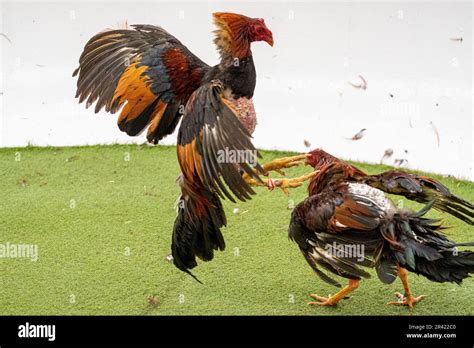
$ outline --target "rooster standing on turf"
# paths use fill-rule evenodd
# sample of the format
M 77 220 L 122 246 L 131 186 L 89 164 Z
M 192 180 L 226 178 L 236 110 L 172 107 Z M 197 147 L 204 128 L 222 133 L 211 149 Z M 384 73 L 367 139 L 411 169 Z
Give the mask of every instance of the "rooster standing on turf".
M 340 287 L 339 283 L 322 271 L 320 267 L 334 274 L 349 279 L 348 285 L 335 295 L 327 297 L 309 295 L 317 301 L 309 303 L 313 305 L 333 306 L 359 286 L 361 278 L 369 278 L 369 274 L 359 266 L 375 267 L 379 280 L 390 285 L 399 276 L 403 284 L 405 294 L 397 293 L 399 300 L 388 304 L 405 305 L 411 307 L 425 296 L 414 297 L 408 286 L 407 270 L 423 276 L 434 282 L 454 282 L 459 284 L 474 271 L 474 251 L 457 251 L 457 246 L 474 245 L 470 243 L 457 244 L 445 238 L 438 220 L 428 219 L 423 216 L 432 208 L 448 213 L 469 224 L 473 225 L 474 205 L 454 195 L 442 184 L 430 178 L 398 171 L 388 171 L 378 175 L 367 175 L 355 167 L 317 148 L 308 154 L 307 163 L 316 169 L 309 186 L 309 197 L 296 206 L 292 214 L 288 236 L 297 243 L 303 255 L 316 274 L 327 283 Z M 396 207 L 384 193 L 400 195 L 426 205 L 422 210 L 416 212 Z M 362 256 L 353 252 L 363 250 Z
M 256 124 L 256 117 L 252 100 L 256 83 L 256 73 L 251 50 L 251 42 L 264 41 L 273 46 L 273 38 L 263 19 L 256 19 L 232 13 L 215 13 L 213 17 L 217 29 L 214 41 L 220 54 L 221 62 L 212 68 L 194 55 L 178 40 L 162 28 L 149 25 L 134 25 L 132 29 L 107 30 L 89 39 L 79 60 L 80 67 L 73 74 L 78 76 L 76 97 L 88 106 L 96 102 L 95 113 L 103 108 L 111 114 L 121 110 L 117 125 L 121 130 L 132 136 L 138 135 L 148 127 L 147 136 L 148 141 L 155 144 L 174 131 L 182 115 L 177 142 L 177 154 L 182 173 L 178 180 L 182 193 L 172 236 L 172 252 L 175 266 L 186 272 L 197 265 L 196 256 L 204 261 L 212 260 L 214 250 L 224 250 L 225 244 L 220 229 L 227 222 L 220 199 L 226 197 L 233 201 L 235 197 L 243 201 L 249 199 L 254 192 L 250 186 L 265 185 L 272 188 L 275 184 L 284 190 L 290 187 L 296 187 L 309 177 L 282 180 L 260 179 L 257 174 L 295 165 L 304 157 L 298 156 L 269 163 L 262 168 L 257 162 L 258 153 L 250 141 Z M 244 155 L 231 161 L 222 160 L 222 154 Z

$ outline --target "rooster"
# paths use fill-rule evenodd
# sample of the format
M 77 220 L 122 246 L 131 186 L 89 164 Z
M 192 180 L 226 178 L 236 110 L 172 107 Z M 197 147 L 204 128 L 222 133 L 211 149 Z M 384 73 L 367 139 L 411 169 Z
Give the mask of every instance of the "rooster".
M 256 115 L 252 100 L 256 83 L 256 71 L 251 50 L 251 42 L 264 41 L 273 47 L 273 36 L 263 20 L 232 13 L 213 13 L 216 28 L 214 41 L 221 58 L 220 63 L 212 67 L 205 63 L 192 53 L 176 38 L 160 27 L 149 25 L 133 25 L 131 29 L 106 30 L 95 35 L 87 43 L 79 60 L 79 66 L 72 75 L 78 76 L 76 97 L 88 107 L 94 103 L 96 113 L 103 109 L 108 112 L 115 113 L 121 110 L 118 120 L 119 129 L 133 137 L 147 129 L 147 140 L 154 144 L 173 132 L 182 118 L 177 138 L 177 156 L 182 173 L 177 180 L 181 190 L 177 217 L 173 229 L 171 249 L 174 263 L 179 269 L 192 275 L 189 270 L 197 265 L 196 257 L 206 261 L 213 259 L 214 250 L 224 250 L 225 244 L 220 228 L 226 224 L 226 217 L 220 199 L 226 197 L 235 203 L 235 198 L 244 201 L 255 193 L 251 186 L 279 187 L 283 190 L 302 185 L 301 181 L 289 179 L 276 180 L 259 178 L 259 174 L 267 175 L 269 170 L 277 170 L 299 164 L 304 156 L 297 156 L 271 162 L 262 167 L 257 160 L 260 155 L 251 142 L 251 137 L 256 125 Z M 225 160 L 224 153 L 244 154 L 232 161 Z
M 473 225 L 474 205 L 452 194 L 444 185 L 430 178 L 400 171 L 389 171 L 376 175 L 368 175 L 356 167 L 318 149 L 309 153 L 306 162 L 316 169 L 308 187 L 309 197 L 297 205 L 292 213 L 289 229 L 289 238 L 297 243 L 305 259 L 317 275 L 327 283 L 340 287 L 340 283 L 322 271 L 320 267 L 336 275 L 348 279 L 348 285 L 334 295 L 327 297 L 310 294 L 315 301 L 310 305 L 333 306 L 358 287 L 361 279 L 371 276 L 362 267 L 375 267 L 378 278 L 384 283 L 390 284 L 399 276 L 404 288 L 404 294 L 396 293 L 399 300 L 388 302 L 395 305 L 404 305 L 411 308 L 426 296 L 413 296 L 408 285 L 408 270 L 436 282 L 454 282 L 459 284 L 474 271 L 474 251 L 457 251 L 457 246 L 472 246 L 474 243 L 455 243 L 446 238 L 439 220 L 426 218 L 425 214 L 433 208 L 448 213 L 469 224 Z M 400 195 L 426 205 L 420 211 L 416 212 L 396 207 L 386 193 Z

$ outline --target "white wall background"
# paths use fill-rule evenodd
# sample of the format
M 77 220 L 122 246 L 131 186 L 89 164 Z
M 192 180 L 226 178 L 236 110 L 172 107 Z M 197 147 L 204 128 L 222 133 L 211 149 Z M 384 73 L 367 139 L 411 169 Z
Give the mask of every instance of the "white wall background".
M 368 2 L 224 1 L 167 2 L 154 0 L 146 2 L 124 1 L 1 2 L 1 30 L 12 42 L 1 36 L 0 146 L 51 145 L 69 145 L 144 142 L 146 137 L 130 138 L 117 129 L 116 117 L 103 113 L 97 115 L 75 101 L 75 80 L 71 76 L 83 47 L 90 36 L 107 27 L 116 27 L 127 19 L 129 24 L 142 23 L 161 25 L 176 36 L 208 64 L 217 64 L 218 57 L 212 42 L 211 13 L 215 11 L 233 11 L 256 17 L 264 17 L 268 26 L 274 33 L 275 46 L 271 48 L 263 42 L 253 45 L 258 77 L 255 99 L 259 124 L 254 135 L 254 143 L 261 148 L 306 151 L 302 141 L 308 140 L 312 145 L 349 159 L 379 162 L 386 148 L 392 148 L 396 153 L 385 163 L 392 164 L 395 158 L 406 158 L 409 167 L 474 179 L 473 161 L 472 26 L 473 10 L 471 1 L 451 2 Z M 368 79 L 368 89 L 364 91 L 351 87 L 347 81 L 358 82 L 358 73 Z M 367 128 L 365 136 L 357 142 L 346 140 L 363 128 Z M 167 144 L 176 142 L 174 134 L 163 142 Z M 463 37 L 463 42 L 450 40 Z M 438 145 L 435 128 L 440 136 Z

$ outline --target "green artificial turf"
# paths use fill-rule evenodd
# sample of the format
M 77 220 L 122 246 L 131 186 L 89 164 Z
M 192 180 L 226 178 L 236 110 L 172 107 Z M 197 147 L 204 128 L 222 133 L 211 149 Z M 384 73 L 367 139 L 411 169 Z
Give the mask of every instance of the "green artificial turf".
M 5 315 L 100 315 L 128 314 L 139 315 L 364 315 L 368 314 L 383 315 L 474 314 L 474 279 L 467 279 L 462 286 L 433 283 L 415 275 L 409 276 L 413 294 L 429 296 L 410 313 L 406 308 L 385 305 L 387 301 L 396 300 L 394 293 L 403 289 L 398 279 L 393 285 L 384 285 L 375 277 L 364 281 L 351 299 L 343 300 L 336 309 L 307 306 L 309 292 L 325 296 L 338 290 L 320 281 L 306 263 L 295 244 L 287 239 L 287 228 L 291 211 L 287 208 L 289 198 L 297 203 L 305 198 L 305 187 L 293 190 L 288 198 L 280 191 L 269 192 L 259 187 L 257 196 L 249 202 L 236 204 L 224 202 L 229 225 L 223 230 L 227 245 L 225 252 L 218 252 L 212 262 L 201 262 L 194 272 L 203 282 L 203 286 L 178 270 L 164 258 L 170 253 L 170 240 L 179 190 L 175 183 L 179 170 L 174 147 L 157 146 L 116 145 L 84 147 L 0 149 L 0 243 L 37 244 L 39 249 L 38 262 L 17 258 L 0 258 L 0 314 Z M 434 175 L 455 193 L 474 202 L 474 183 Z M 454 227 L 447 232 L 456 241 L 474 241 L 473 229 L 465 224 L 447 216 L 444 223 Z M 356 164 L 371 174 L 389 168 L 385 166 Z M 289 153 L 262 151 L 265 162 Z M 310 170 L 304 167 L 291 169 L 287 174 L 295 176 Z M 239 214 L 232 212 L 238 206 Z M 419 205 L 407 204 L 417 209 Z

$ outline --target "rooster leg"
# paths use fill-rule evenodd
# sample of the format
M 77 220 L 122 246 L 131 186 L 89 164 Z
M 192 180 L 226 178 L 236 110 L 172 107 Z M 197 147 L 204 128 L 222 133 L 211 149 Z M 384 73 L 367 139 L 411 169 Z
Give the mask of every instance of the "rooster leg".
M 340 300 L 344 298 L 350 293 L 359 287 L 360 280 L 350 279 L 348 285 L 340 291 L 334 295 L 327 297 L 322 297 L 314 294 L 310 294 L 310 298 L 311 297 L 319 301 L 316 302 L 309 302 L 308 305 L 329 306 L 335 306 Z
M 298 155 L 294 156 L 275 159 L 272 161 L 267 163 L 262 166 L 263 168 L 266 172 L 271 171 L 275 171 L 282 175 L 286 175 L 285 174 L 281 169 L 294 167 L 305 163 L 305 159 L 310 155 L 306 154 L 301 154 L 303 155 Z
M 308 180 L 320 171 L 314 171 L 299 177 L 287 179 L 288 178 L 278 179 L 266 179 L 270 181 L 274 180 L 272 184 L 270 184 L 274 186 L 272 187 L 279 187 L 287 196 L 289 193 L 288 188 L 295 188 L 301 186 L 304 182 Z
M 408 273 L 406 269 L 398 266 L 398 275 L 402 282 L 404 289 L 404 295 L 398 292 L 394 294 L 399 298 L 399 301 L 391 301 L 387 304 L 394 305 L 400 305 L 407 306 L 411 309 L 413 309 L 414 304 L 418 303 L 426 297 L 426 295 L 421 295 L 417 297 L 413 297 L 409 288 L 408 283 Z
M 301 186 L 304 182 L 308 180 L 319 171 L 314 171 L 312 172 L 299 177 L 293 178 L 286 178 L 276 179 L 266 178 L 262 178 L 263 184 L 258 182 L 250 177 L 244 177 L 244 180 L 251 186 L 265 186 L 272 190 L 276 187 L 280 188 L 287 196 L 289 193 L 288 188 L 295 188 Z
M 243 178 L 250 186 L 265 186 L 272 190 L 276 187 L 279 187 L 285 194 L 289 194 L 288 188 L 295 188 L 301 186 L 305 182 L 318 172 L 314 171 L 308 174 L 295 178 L 284 178 L 278 179 L 262 178 L 263 184 L 258 182 L 252 178 L 246 173 L 243 174 Z M 305 163 L 305 159 L 309 156 L 307 154 L 293 156 L 276 159 L 263 165 L 262 165 L 265 175 L 268 175 L 268 171 L 275 171 L 282 175 L 286 175 L 281 169 L 294 167 Z
M 305 163 L 305 159 L 310 155 L 307 154 L 298 155 L 289 157 L 279 158 L 267 163 L 262 165 L 264 171 L 264 175 L 268 175 L 268 171 L 275 171 L 282 175 L 286 174 L 281 170 L 284 168 L 289 168 L 297 166 Z M 251 180 L 250 176 L 244 172 L 243 177 L 248 183 L 250 179 Z

